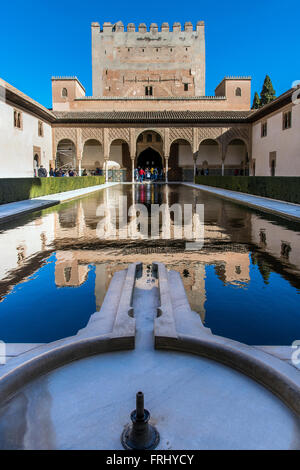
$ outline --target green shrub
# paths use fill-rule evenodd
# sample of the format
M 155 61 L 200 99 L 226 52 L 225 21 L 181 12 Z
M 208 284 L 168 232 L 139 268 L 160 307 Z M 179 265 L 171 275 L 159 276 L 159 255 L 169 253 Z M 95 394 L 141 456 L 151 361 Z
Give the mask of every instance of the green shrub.
M 101 185 L 105 182 L 105 176 L 86 176 L 84 177 L 66 177 L 32 178 L 0 178 L 0 204 L 12 202 L 34 198 L 62 192 L 69 191 L 86 187 Z
M 195 183 L 236 191 L 281 200 L 294 203 L 300 203 L 300 177 L 284 177 L 244 176 L 196 176 Z

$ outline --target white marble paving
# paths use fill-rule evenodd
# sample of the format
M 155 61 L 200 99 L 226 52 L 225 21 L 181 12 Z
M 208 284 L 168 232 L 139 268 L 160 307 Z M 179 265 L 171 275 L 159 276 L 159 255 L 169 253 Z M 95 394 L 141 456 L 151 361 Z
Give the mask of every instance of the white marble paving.
M 285 217 L 300 221 L 300 205 L 274 199 L 243 193 L 215 187 L 202 185 L 198 184 L 188 183 L 181 183 L 187 186 L 202 190 L 248 206 L 256 208 L 260 210 L 269 212 Z
M 25 213 L 32 212 L 36 210 L 41 210 L 56 204 L 72 199 L 100 190 L 119 184 L 120 183 L 104 183 L 106 184 L 77 189 L 76 190 L 42 196 L 37 198 L 9 203 L 0 205 L 0 221 L 12 218 Z

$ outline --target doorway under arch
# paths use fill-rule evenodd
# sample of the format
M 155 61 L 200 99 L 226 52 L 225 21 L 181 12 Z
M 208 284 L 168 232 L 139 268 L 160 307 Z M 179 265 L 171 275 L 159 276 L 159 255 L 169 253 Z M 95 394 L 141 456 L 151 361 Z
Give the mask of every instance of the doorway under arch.
M 137 161 L 137 167 L 140 167 L 144 169 L 148 167 L 151 168 L 151 167 L 160 169 L 163 167 L 162 158 L 160 154 L 155 150 L 150 147 L 148 147 L 139 154 Z

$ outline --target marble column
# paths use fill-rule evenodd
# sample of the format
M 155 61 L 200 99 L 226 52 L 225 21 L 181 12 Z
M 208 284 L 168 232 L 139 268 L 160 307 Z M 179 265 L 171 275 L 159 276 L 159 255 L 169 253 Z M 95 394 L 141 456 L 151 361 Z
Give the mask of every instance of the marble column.
M 168 169 L 169 171 L 168 165 L 168 161 L 169 157 L 165 156 L 165 183 L 168 183 Z
M 136 182 L 135 181 L 134 176 L 134 169 L 135 171 L 134 164 L 134 158 L 131 157 L 132 167 L 132 183 Z

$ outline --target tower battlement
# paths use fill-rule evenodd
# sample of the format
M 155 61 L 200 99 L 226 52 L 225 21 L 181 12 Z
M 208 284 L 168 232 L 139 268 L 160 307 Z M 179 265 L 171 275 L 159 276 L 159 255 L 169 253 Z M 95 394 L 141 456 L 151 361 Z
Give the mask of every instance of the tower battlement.
M 116 22 L 118 23 L 104 22 L 102 26 L 97 22 L 92 22 L 92 28 L 98 29 L 100 33 L 123 32 L 129 32 L 144 33 L 148 32 L 152 33 L 165 32 L 170 32 L 177 33 L 183 31 L 183 32 L 198 31 L 204 27 L 204 21 L 198 21 L 195 26 L 195 29 L 191 22 L 186 22 L 182 26 L 180 22 L 174 22 L 171 30 L 168 22 L 163 22 L 160 27 L 156 23 L 152 23 L 148 26 L 144 23 L 140 23 L 137 27 L 134 23 L 130 23 L 125 27 L 122 21 Z
M 162 23 L 160 29 L 156 23 L 151 23 L 149 27 L 144 23 L 140 23 L 137 27 L 134 23 L 130 23 L 126 26 L 120 21 L 114 24 L 105 21 L 101 26 L 96 22 L 92 23 L 92 57 L 93 79 L 93 97 L 108 96 L 112 97 L 117 96 L 131 97 L 146 96 L 166 97 L 175 96 L 205 96 L 205 45 L 204 22 L 199 20 L 194 28 L 192 22 L 185 22 L 183 26 L 178 22 L 174 22 L 171 29 L 167 22 Z

